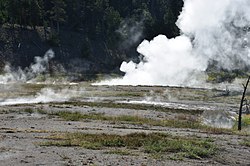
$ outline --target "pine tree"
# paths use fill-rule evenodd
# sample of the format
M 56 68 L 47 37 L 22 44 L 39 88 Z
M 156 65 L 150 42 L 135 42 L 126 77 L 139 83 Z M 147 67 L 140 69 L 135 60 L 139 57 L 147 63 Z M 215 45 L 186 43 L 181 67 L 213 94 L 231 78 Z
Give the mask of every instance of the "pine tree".
M 20 4 L 18 0 L 8 0 L 6 3 L 6 7 L 8 14 L 9 18 L 9 22 L 13 25 L 14 28 L 14 24 L 19 22 L 18 21 L 19 19 L 17 18 L 21 16 L 19 16 L 20 14 Z
M 57 31 L 58 34 L 60 30 L 60 23 L 61 23 L 65 22 L 67 17 L 65 9 L 66 7 L 66 2 L 65 4 L 64 0 L 52 0 L 51 2 L 53 6 L 50 11 L 50 19 L 54 22 L 56 23 Z
M 42 21 L 42 12 L 43 12 L 42 10 L 43 4 L 41 0 L 32 0 L 30 3 L 30 12 L 29 10 L 30 14 L 30 22 L 29 20 L 31 27 L 32 25 L 35 30 L 35 26 L 39 25 Z
M 0 0 L 0 24 L 2 24 L 6 22 L 7 20 L 8 15 L 6 14 L 8 14 L 6 8 L 7 1 L 5 0 Z

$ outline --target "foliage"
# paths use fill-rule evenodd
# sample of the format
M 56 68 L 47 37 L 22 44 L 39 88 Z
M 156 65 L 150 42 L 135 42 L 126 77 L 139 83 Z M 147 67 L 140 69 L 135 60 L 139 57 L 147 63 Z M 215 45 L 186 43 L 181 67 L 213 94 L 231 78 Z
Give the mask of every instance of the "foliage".
M 242 126 L 245 127 L 243 126 L 247 127 L 250 126 L 250 115 L 244 115 L 242 118 Z
M 0 24 L 4 23 L 5 22 L 6 22 L 7 17 L 6 2 L 2 0 L 1 2 L 0 0 Z
M 65 0 L 52 0 L 51 2 L 53 6 L 50 11 L 50 19 L 54 22 L 56 22 L 57 28 L 57 33 L 59 33 L 59 24 L 63 22 L 65 22 L 66 17 L 66 13 L 65 9 L 66 5 L 64 1 Z
M 58 33 L 60 32 L 60 27 L 75 30 L 83 30 L 89 38 L 101 38 L 109 40 L 117 37 L 118 34 L 114 33 L 119 27 L 122 21 L 128 20 L 133 20 L 134 23 L 143 21 L 145 27 L 143 30 L 146 37 L 151 38 L 160 33 L 165 34 L 169 37 L 171 37 L 179 33 L 175 23 L 183 4 L 182 0 L 140 0 L 136 1 L 132 0 L 122 0 L 118 1 L 114 0 L 53 0 L 0 0 L 0 24 L 8 23 L 13 24 L 18 24 L 22 27 L 31 26 L 34 28 L 37 26 L 49 26 Z
M 248 74 L 243 71 L 236 70 L 230 71 L 222 70 L 220 69 L 216 71 L 209 71 L 207 72 L 208 76 L 207 81 L 209 82 L 216 83 L 227 82 L 225 81 L 229 82 L 233 82 L 235 78 L 243 78 L 247 76 L 247 75 Z
M 55 33 L 53 33 L 49 36 L 48 41 L 48 42 L 51 46 L 55 46 L 55 47 L 59 46 L 60 42 L 59 35 Z
M 164 154 L 171 153 L 175 154 L 180 155 L 187 158 L 198 159 L 210 157 L 216 153 L 217 149 L 215 145 L 213 144 L 211 140 L 207 139 L 188 138 L 177 136 L 173 136 L 168 134 L 156 133 L 144 134 L 146 133 L 134 133 L 122 136 L 118 135 L 96 134 L 72 133 L 68 133 L 61 135 L 55 135 L 48 138 L 56 141 L 51 141 L 43 143 L 42 145 L 47 146 L 79 146 L 90 149 L 101 149 L 105 147 L 111 147 L 132 149 L 136 149 L 144 151 L 145 153 L 154 154 Z

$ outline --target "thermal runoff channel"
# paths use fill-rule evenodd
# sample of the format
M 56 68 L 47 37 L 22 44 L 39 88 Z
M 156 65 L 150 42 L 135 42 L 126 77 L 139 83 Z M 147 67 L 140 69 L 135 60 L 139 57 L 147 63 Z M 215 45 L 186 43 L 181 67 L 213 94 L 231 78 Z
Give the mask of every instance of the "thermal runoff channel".
M 206 71 L 211 64 L 216 64 L 217 68 L 230 71 L 233 70 L 240 70 L 249 68 L 250 62 L 250 54 L 249 45 L 250 33 L 249 29 L 250 25 L 250 0 L 221 0 L 217 1 L 205 0 L 184 0 L 184 5 L 176 23 L 180 30 L 180 36 L 170 39 L 163 35 L 156 36 L 153 40 L 149 41 L 145 40 L 138 46 L 137 50 L 139 54 L 143 56 L 142 61 L 138 64 L 131 61 L 129 62 L 123 62 L 121 65 L 120 70 L 125 73 L 124 77 L 110 80 L 106 80 L 95 84 L 100 85 L 161 85 L 184 86 L 194 86 L 203 84 L 206 79 Z

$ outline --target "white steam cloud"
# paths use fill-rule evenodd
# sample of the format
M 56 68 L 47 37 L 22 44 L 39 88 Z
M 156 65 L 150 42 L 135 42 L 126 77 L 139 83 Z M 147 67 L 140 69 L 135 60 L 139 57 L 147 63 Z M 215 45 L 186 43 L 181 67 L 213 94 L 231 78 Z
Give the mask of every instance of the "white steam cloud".
M 203 124 L 214 127 L 221 128 L 233 128 L 234 124 L 235 126 L 236 118 L 236 113 L 223 110 L 219 111 L 214 111 L 208 110 L 210 111 L 204 111 L 202 115 L 203 123 Z
M 0 102 L 0 106 L 3 105 L 8 105 L 25 104 L 40 103 L 59 102 L 69 101 L 69 100 L 77 98 L 83 96 L 84 92 L 85 94 L 85 89 L 81 88 L 77 88 L 71 87 L 73 88 L 56 89 L 48 88 L 44 88 L 39 91 L 36 95 L 32 96 L 23 97 L 6 99 L 2 99 Z
M 121 45 L 123 48 L 127 48 L 131 47 L 134 43 L 138 42 L 141 38 L 143 33 L 143 20 L 144 22 L 143 18 L 140 22 L 136 21 L 134 22 L 130 20 L 126 20 L 122 22 L 120 27 L 117 31 L 124 39 L 124 40 Z
M 216 63 L 218 67 L 229 70 L 240 69 L 244 69 L 250 67 L 250 51 L 249 47 L 250 33 L 250 0 L 222 0 L 218 1 L 204 0 L 184 0 L 184 7 L 176 23 L 181 31 L 181 35 L 173 39 L 169 39 L 163 35 L 156 36 L 151 42 L 146 40 L 141 43 L 137 50 L 145 58 L 138 64 L 131 62 L 123 62 L 120 68 L 121 71 L 125 72 L 125 76 L 123 78 L 104 81 L 96 84 L 97 85 L 103 84 L 114 85 L 161 85 L 196 86 L 204 82 L 206 78 L 205 72 L 210 62 Z
M 54 52 L 50 49 L 45 53 L 44 57 L 35 57 L 34 60 L 36 62 L 23 70 L 19 67 L 17 70 L 13 69 L 10 65 L 6 65 L 4 69 L 5 74 L 1 75 L 0 76 L 0 83 L 2 84 L 20 82 L 26 82 L 33 79 L 40 74 L 41 74 L 46 71 L 47 71 L 49 64 L 48 64 L 50 59 L 54 58 Z

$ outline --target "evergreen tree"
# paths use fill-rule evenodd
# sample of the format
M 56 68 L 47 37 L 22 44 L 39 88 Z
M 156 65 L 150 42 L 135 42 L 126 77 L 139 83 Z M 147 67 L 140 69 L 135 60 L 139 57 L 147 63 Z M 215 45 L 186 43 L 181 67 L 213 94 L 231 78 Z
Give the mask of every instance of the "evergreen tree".
M 7 4 L 6 0 L 0 0 L 0 24 L 2 24 L 6 22 L 8 17 L 8 13 L 6 9 L 7 5 Z
M 60 23 L 61 23 L 65 22 L 67 17 L 65 9 L 66 7 L 66 2 L 65 4 L 64 0 L 52 0 L 51 2 L 53 6 L 50 11 L 50 19 L 54 22 L 56 23 L 57 31 L 58 34 L 60 30 Z
M 106 35 L 113 35 L 113 34 L 117 28 L 117 26 L 118 28 L 121 22 L 121 18 L 119 12 L 114 9 L 113 7 L 109 7 L 105 9 L 104 15 L 105 29 Z
M 47 33 L 46 29 L 50 26 L 52 28 L 54 35 L 59 35 L 60 28 L 62 25 L 67 28 L 73 30 L 81 30 L 89 38 L 101 38 L 107 40 L 112 40 L 115 31 L 119 29 L 121 25 L 121 22 L 128 21 L 130 25 L 136 24 L 136 22 L 142 22 L 144 38 L 145 37 L 149 39 L 161 33 L 171 37 L 176 36 L 179 32 L 179 31 L 175 24 L 176 21 L 183 4 L 183 0 L 104 0 L 0 0 L 0 24 L 6 23 L 17 24 L 23 27 L 28 25 L 34 28 L 37 26 L 44 26 L 45 38 L 47 38 Z
M 40 24 L 43 22 L 41 21 L 43 17 L 43 1 L 41 0 L 31 0 L 30 3 L 30 7 L 29 5 L 30 9 L 30 25 L 34 27 L 35 29 L 35 26 Z
M 6 7 L 9 18 L 9 22 L 14 26 L 15 23 L 18 23 L 19 18 L 18 20 L 18 18 L 20 14 L 20 4 L 18 0 L 10 0 L 6 1 Z

